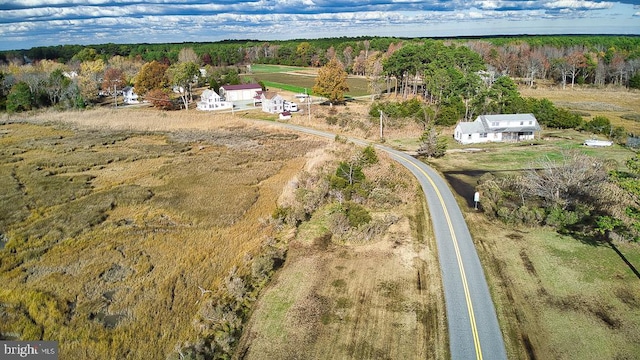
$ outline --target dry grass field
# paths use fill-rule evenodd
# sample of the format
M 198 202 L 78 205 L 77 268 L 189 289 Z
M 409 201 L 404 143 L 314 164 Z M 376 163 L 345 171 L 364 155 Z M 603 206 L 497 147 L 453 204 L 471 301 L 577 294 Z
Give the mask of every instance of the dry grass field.
M 237 356 L 243 359 L 440 359 L 448 357 L 445 314 L 436 249 L 425 204 L 421 201 L 416 183 L 404 169 L 388 165 L 390 160 L 385 158 L 383 165 L 374 170 L 379 180 L 394 184 L 404 184 L 386 202 L 399 195 L 403 202 L 377 210 L 376 217 L 401 216 L 381 236 L 365 241 L 357 237 L 338 239 L 330 233 L 328 221 L 332 208 L 322 208 L 314 213 L 311 219 L 301 225 L 290 243 L 287 261 L 259 300 L 244 334 Z
M 556 106 L 589 114 L 589 116 L 585 116 L 586 121 L 592 119 L 596 116 L 603 116 L 609 118 L 613 125 L 622 126 L 630 132 L 636 134 L 640 134 L 640 91 L 616 87 L 610 88 L 597 88 L 575 86 L 574 90 L 569 87 L 563 90 L 559 88 L 541 86 L 536 88 L 522 87 L 519 89 L 523 97 L 546 98 L 552 101 Z
M 58 340 L 63 358 L 84 359 L 162 359 L 173 351 L 176 344 L 195 340 L 197 333 L 192 323 L 202 305 L 200 288 L 215 289 L 234 266 L 240 266 L 257 253 L 274 231 L 268 222 L 283 186 L 304 166 L 306 153 L 325 146 L 325 141 L 280 131 L 228 116 L 186 112 L 165 113 L 145 109 L 131 110 L 89 110 L 77 113 L 46 113 L 4 118 L 0 126 L 0 225 L 4 248 L 0 254 L 0 333 L 6 338 Z
M 384 159 L 369 175 L 380 184 L 404 184 L 400 204 L 375 210 L 375 217 L 395 216 L 398 220 L 372 242 L 327 237 L 331 208 L 322 208 L 297 229 L 279 236 L 268 218 L 288 193 L 281 194 L 304 168 L 308 172 L 345 155 L 332 142 L 285 132 L 266 122 L 253 121 L 260 113 L 212 114 L 193 111 L 163 112 L 150 109 L 100 109 L 75 113 L 50 112 L 0 118 L 0 244 L 0 334 L 7 338 L 59 340 L 65 358 L 92 359 L 122 358 L 133 359 L 165 358 L 177 345 L 198 337 L 194 321 L 206 299 L 198 288 L 215 289 L 234 266 L 243 266 L 275 235 L 290 241 L 286 263 L 258 299 L 235 356 L 246 359 L 446 358 L 448 354 L 445 319 L 435 245 L 426 208 L 410 175 Z M 529 162 L 567 148 L 577 148 L 587 133 L 543 131 L 546 140 L 535 146 L 483 145 L 471 153 L 454 143 L 446 157 L 430 162 L 445 175 L 458 195 L 485 267 L 511 359 L 634 359 L 640 357 L 640 281 L 612 248 L 588 244 L 545 229 L 515 229 L 488 221 L 468 205 L 478 176 L 487 171 L 518 171 Z M 546 97 L 560 105 L 594 115 L 602 115 L 636 133 L 637 122 L 624 118 L 640 112 L 639 92 L 586 89 L 565 90 L 521 88 L 523 96 Z M 291 122 L 375 141 L 379 140 L 378 122 L 367 117 L 369 101 L 355 101 L 336 107 L 314 105 L 310 114 L 295 113 Z M 412 122 L 385 127 L 386 143 L 414 151 L 421 128 Z M 617 146 L 590 152 L 622 163 L 633 153 Z M 615 244 L 628 261 L 640 268 L 640 249 L 637 244 Z

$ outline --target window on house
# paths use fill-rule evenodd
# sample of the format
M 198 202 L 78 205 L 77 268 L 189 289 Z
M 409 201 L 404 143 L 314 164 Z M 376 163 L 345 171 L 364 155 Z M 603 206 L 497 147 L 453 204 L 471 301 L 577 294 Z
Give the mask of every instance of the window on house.
M 492 121 L 491 126 L 499 126 L 499 122 L 493 122 Z
M 534 123 L 531 121 L 530 120 L 528 124 L 531 125 Z
M 487 138 L 487 133 L 481 133 L 480 136 L 480 138 Z
M 524 125 L 524 121 L 521 121 L 520 124 L 521 126 Z

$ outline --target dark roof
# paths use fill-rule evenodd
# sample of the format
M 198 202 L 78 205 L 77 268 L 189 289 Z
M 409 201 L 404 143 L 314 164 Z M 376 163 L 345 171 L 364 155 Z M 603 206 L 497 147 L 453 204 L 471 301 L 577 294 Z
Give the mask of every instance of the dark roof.
M 220 88 L 226 90 L 224 91 L 235 90 L 245 90 L 254 89 L 258 88 L 258 89 L 262 90 L 262 87 L 258 84 L 241 84 L 237 85 L 225 85 L 220 87 Z

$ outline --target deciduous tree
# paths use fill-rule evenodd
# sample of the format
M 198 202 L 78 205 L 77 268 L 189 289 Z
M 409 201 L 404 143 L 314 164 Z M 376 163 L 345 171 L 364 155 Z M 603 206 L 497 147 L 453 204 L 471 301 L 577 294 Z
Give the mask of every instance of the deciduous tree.
M 188 110 L 188 106 L 192 95 L 191 88 L 197 77 L 200 74 L 198 66 L 192 62 L 183 62 L 172 65 L 168 68 L 166 73 L 170 82 L 174 87 L 174 88 L 179 94 L 184 106 L 185 110 Z
M 61 69 L 57 69 L 50 74 L 46 85 L 45 90 L 49 98 L 50 103 L 54 105 L 59 103 L 66 90 L 71 84 L 71 80 L 64 75 Z
M 100 79 L 103 75 L 105 68 L 105 64 L 103 60 L 99 59 L 94 61 L 85 61 L 80 64 L 79 86 L 82 97 L 88 100 L 92 101 L 97 98 L 100 85 Z
M 136 80 L 134 85 L 137 93 L 144 94 L 154 89 L 161 89 L 167 87 L 167 80 L 165 73 L 169 66 L 160 63 L 154 60 L 152 62 L 144 64 L 136 77 Z
M 315 84 L 312 91 L 318 95 L 327 98 L 330 103 L 331 104 L 344 102 L 344 93 L 350 90 L 346 82 L 347 75 L 342 64 L 334 56 L 326 65 L 319 69 Z
M 523 179 L 526 192 L 543 200 L 547 206 L 566 209 L 586 199 L 592 198 L 599 188 L 607 179 L 607 170 L 604 162 L 576 151 L 563 153 L 560 161 L 553 160 L 547 156 L 529 167 Z
M 113 95 L 117 94 L 118 90 L 124 88 L 126 85 L 126 79 L 125 75 L 123 71 L 117 68 L 110 67 L 105 70 L 102 83 L 101 85 L 101 89 L 106 92 Z

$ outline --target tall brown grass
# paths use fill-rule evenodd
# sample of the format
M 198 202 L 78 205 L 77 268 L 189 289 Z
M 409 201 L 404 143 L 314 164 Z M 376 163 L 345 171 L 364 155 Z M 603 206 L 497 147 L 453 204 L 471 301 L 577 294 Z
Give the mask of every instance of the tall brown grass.
M 282 188 L 304 165 L 304 154 L 324 144 L 320 141 L 278 132 L 233 116 L 192 111 L 166 113 L 144 109 L 98 109 L 84 112 L 45 112 L 18 117 L 13 115 L 2 124 L 0 166 L 1 204 L 0 232 L 9 239 L 0 255 L 0 276 L 3 286 L 0 292 L 0 336 L 7 338 L 58 340 L 63 358 L 92 359 L 126 358 L 131 359 L 165 358 L 179 344 L 198 339 L 199 331 L 193 323 L 208 295 L 200 289 L 217 289 L 233 267 L 246 267 L 248 259 L 257 257 L 273 230 L 262 220 L 271 216 Z

